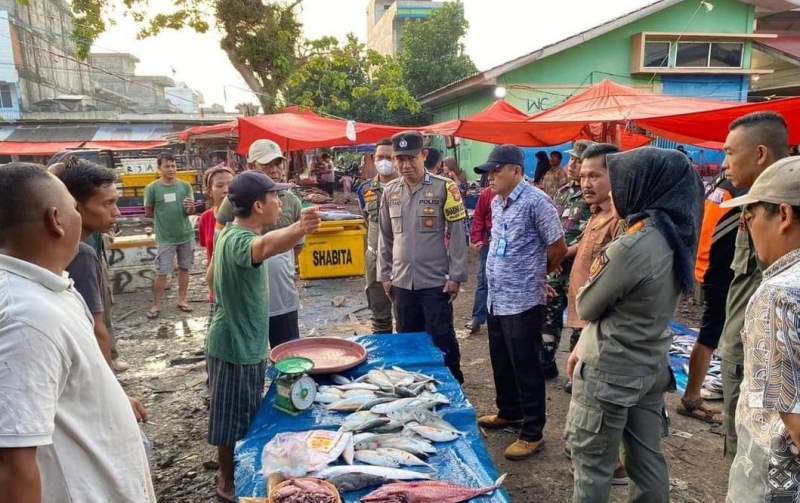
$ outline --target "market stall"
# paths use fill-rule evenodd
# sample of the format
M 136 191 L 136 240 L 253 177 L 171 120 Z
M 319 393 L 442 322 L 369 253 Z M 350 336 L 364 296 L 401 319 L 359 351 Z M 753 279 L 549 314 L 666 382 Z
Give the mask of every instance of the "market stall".
M 490 487 L 499 477 L 478 429 L 474 410 L 443 363 L 441 352 L 432 344 L 430 336 L 424 333 L 358 336 L 352 339 L 365 347 L 368 354 L 366 362 L 342 374 L 346 376 L 361 376 L 373 369 L 397 367 L 435 377 L 437 390 L 450 402 L 438 409 L 444 419 L 460 431 L 455 440 L 435 445 L 438 451 L 428 457 L 427 461 L 435 471 L 414 467 L 422 473 L 435 479 L 473 487 Z M 277 385 L 273 382 L 245 438 L 237 445 L 235 453 L 236 464 L 235 481 L 237 497 L 265 497 L 267 491 L 265 479 L 262 473 L 262 450 L 279 433 L 339 429 L 348 414 L 329 410 L 316 403 L 312 409 L 295 416 L 274 409 Z M 342 501 L 355 502 L 377 487 L 341 493 Z M 508 495 L 501 487 L 490 495 L 482 496 L 479 501 L 510 502 Z M 329 384 L 329 378 L 315 375 L 318 384 Z M 270 378 L 275 379 L 275 371 L 272 367 L 269 372 Z

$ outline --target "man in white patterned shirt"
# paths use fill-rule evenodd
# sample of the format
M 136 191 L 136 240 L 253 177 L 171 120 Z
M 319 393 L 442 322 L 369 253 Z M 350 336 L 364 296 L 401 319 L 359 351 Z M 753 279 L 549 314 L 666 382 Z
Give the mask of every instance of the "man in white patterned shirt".
M 764 171 L 747 194 L 723 203 L 723 207 L 744 206 L 742 224 L 747 225 L 759 259 L 769 267 L 763 272 L 762 283 L 751 298 L 747 307 L 742 335 L 744 347 L 744 373 L 736 415 L 738 449 L 730 472 L 727 503 L 765 502 L 788 503 L 800 500 L 800 384 L 800 265 L 800 158 L 792 157 L 778 161 Z

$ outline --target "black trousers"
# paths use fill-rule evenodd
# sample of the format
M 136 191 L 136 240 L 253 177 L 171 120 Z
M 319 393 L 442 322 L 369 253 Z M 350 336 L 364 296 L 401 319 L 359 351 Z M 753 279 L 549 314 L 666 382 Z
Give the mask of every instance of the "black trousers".
M 392 287 L 391 295 L 396 311 L 397 330 L 401 333 L 418 332 L 426 332 L 431 335 L 433 342 L 444 354 L 444 362 L 459 383 L 464 383 L 464 378 L 460 366 L 460 351 L 453 324 L 453 309 L 449 294 L 443 292 L 444 284 L 442 287 L 414 290 Z
M 298 311 L 292 311 L 281 315 L 273 316 L 269 317 L 269 330 L 268 335 L 270 348 L 273 348 L 282 343 L 300 338 L 298 319 Z
M 538 305 L 519 314 L 504 316 L 496 316 L 491 309 L 487 320 L 490 355 L 496 390 L 498 414 L 501 418 L 511 420 L 523 420 L 520 439 L 528 441 L 537 441 L 542 439 L 546 418 L 545 382 L 539 357 L 542 345 L 542 328 L 546 313 L 546 306 Z

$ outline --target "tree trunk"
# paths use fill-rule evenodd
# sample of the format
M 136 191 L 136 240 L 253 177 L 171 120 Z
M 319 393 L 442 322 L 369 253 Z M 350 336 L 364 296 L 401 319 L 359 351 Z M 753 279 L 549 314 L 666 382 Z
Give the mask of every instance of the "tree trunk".
M 256 96 L 261 104 L 262 112 L 266 114 L 274 111 L 275 101 L 269 94 L 257 77 L 254 72 L 243 63 L 237 59 L 235 53 L 230 50 L 225 50 L 233 67 L 237 70 L 244 80 L 247 85 Z

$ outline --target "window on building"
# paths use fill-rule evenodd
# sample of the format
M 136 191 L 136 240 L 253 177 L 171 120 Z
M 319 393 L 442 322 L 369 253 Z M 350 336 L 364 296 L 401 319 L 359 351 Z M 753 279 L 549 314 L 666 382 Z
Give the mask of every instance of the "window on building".
M 679 42 L 677 46 L 675 67 L 707 67 L 710 47 L 711 44 L 707 42 Z
M 679 42 L 677 48 L 675 66 L 687 68 L 741 68 L 742 64 L 743 43 L 739 42 Z
M 11 92 L 11 88 L 9 84 L 0 84 L 0 108 L 13 108 L 12 96 Z
M 710 52 L 709 67 L 718 67 L 741 68 L 742 64 L 743 44 L 738 42 L 728 42 L 724 43 L 712 43 Z
M 669 67 L 669 60 L 670 42 L 645 42 L 644 66 L 651 68 L 658 67 Z

